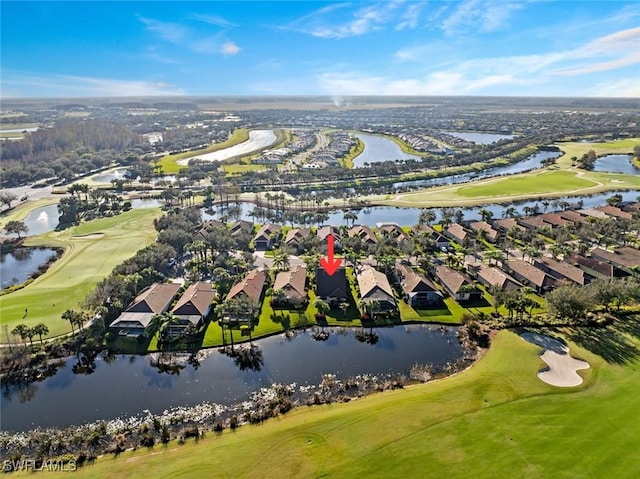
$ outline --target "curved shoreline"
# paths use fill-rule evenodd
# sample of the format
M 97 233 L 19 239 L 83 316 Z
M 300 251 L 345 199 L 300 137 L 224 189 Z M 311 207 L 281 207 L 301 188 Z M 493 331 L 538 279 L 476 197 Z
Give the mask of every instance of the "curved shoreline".
M 249 133 L 249 139 L 244 142 L 216 151 L 178 160 L 176 164 L 182 166 L 186 166 L 190 161 L 195 159 L 205 161 L 222 161 L 236 156 L 248 154 L 263 150 L 274 144 L 277 140 L 277 136 L 273 130 L 251 130 Z

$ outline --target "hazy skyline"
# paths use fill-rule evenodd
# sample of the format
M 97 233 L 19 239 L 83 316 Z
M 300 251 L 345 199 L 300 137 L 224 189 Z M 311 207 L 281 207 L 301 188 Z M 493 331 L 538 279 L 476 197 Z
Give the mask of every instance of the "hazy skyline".
M 197 95 L 471 95 L 640 97 L 640 5 L 635 2 L 603 1 L 498 1 L 476 0 L 457 1 L 309 2 L 17 2 L 1 1 L 1 97 L 76 97 L 99 96 Z

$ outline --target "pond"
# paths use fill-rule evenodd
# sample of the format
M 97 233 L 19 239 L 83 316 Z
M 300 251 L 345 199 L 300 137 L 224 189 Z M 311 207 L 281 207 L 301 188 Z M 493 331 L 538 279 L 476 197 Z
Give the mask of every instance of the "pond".
M 57 203 L 36 208 L 30 212 L 24 222 L 28 228 L 27 235 L 34 236 L 54 230 L 58 224 L 59 216 L 58 207 L 57 209 Z
M 604 172 L 621 173 L 635 175 L 640 175 L 640 170 L 632 162 L 632 155 L 621 155 L 608 155 L 597 158 L 595 162 L 593 171 Z
M 364 151 L 359 155 L 353 159 L 353 166 L 357 168 L 363 167 L 367 164 L 388 161 L 410 159 L 420 159 L 421 157 L 405 153 L 401 149 L 395 142 L 384 136 L 361 134 L 354 135 L 364 143 Z
M 128 170 L 125 168 L 118 168 L 106 173 L 100 174 L 93 177 L 92 180 L 97 183 L 111 183 L 114 179 L 121 180 L 127 179 L 127 174 Z M 176 175 L 165 175 L 152 178 L 150 183 L 155 184 L 161 182 L 172 182 L 176 181 Z M 141 177 L 138 177 L 132 180 L 135 181 L 139 181 Z
M 0 254 L 0 283 L 2 289 L 25 282 L 28 278 L 50 259 L 56 256 L 56 251 L 49 248 L 17 248 L 10 252 Z
M 457 328 L 420 325 L 375 329 L 379 339 L 375 344 L 362 343 L 356 339 L 355 330 L 339 328 L 329 329 L 330 335 L 327 341 L 314 341 L 309 330 L 289 339 L 281 335 L 255 341 L 262 351 L 263 363 L 260 370 L 240 370 L 233 360 L 216 349 L 208 350 L 209 355 L 201 360 L 197 368 L 184 361 L 176 374 L 163 373 L 153 365 L 158 356 L 115 356 L 110 364 L 98 356 L 93 374 L 74 374 L 72 370 L 76 360 L 72 357 L 54 376 L 28 386 L 29 390 L 5 389 L 1 398 L 2 430 L 12 431 L 43 427 L 59 427 L 124 416 L 134 416 L 148 409 L 153 413 L 160 413 L 169 407 L 195 405 L 204 401 L 230 405 L 246 400 L 251 392 L 275 383 L 306 385 L 320 384 L 323 374 L 331 373 L 342 379 L 360 374 L 407 374 L 414 363 L 440 366 L 459 360 L 465 354 L 456 336 Z
M 100 174 L 93 177 L 92 176 L 92 180 L 97 183 L 109 183 L 114 180 L 126 179 L 127 169 L 125 168 L 118 168 L 108 173 Z
M 422 208 L 409 208 L 387 207 L 380 206 L 351 210 L 358 215 L 355 223 L 375 227 L 377 223 L 396 223 L 403 226 L 411 226 L 417 224 Z M 479 211 L 484 208 L 492 212 L 495 219 L 501 218 L 507 207 L 513 207 L 518 215 L 525 215 L 525 209 L 536 205 L 540 208 L 540 212 L 549 212 L 554 209 L 553 205 L 554 199 L 548 199 L 550 205 L 545 209 L 541 200 L 528 200 L 510 204 L 488 204 L 480 206 L 466 207 L 451 207 L 455 210 L 461 210 L 464 214 L 464 220 L 480 219 Z M 567 201 L 573 207 L 591 208 L 605 205 L 607 198 L 611 197 L 615 192 L 607 192 L 588 196 L 563 197 L 556 200 L 561 201 Z M 329 212 L 329 218 L 324 224 L 339 225 L 346 224 L 343 210 Z M 250 203 L 240 203 L 240 220 L 253 221 L 250 212 L 256 207 Z M 640 191 L 623 191 L 618 192 L 622 197 L 624 202 L 635 202 L 640 194 Z M 202 216 L 204 221 L 212 219 L 219 219 L 221 213 L 219 207 L 212 215 L 203 210 Z M 431 208 L 436 215 L 435 223 L 440 220 L 441 208 Z M 583 202 L 580 207 L 579 202 Z
M 507 139 L 511 139 L 515 138 L 515 135 L 488 133 L 466 132 L 458 132 L 446 131 L 442 133 L 444 133 L 461 138 L 464 140 L 472 142 L 478 144 L 489 144 L 494 143 L 501 140 Z

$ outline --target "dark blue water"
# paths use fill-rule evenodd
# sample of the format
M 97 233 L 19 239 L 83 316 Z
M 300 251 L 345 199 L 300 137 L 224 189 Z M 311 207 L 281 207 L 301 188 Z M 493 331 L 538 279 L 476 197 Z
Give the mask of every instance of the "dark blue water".
M 393 183 L 393 188 L 412 187 L 430 187 L 455 184 L 468 182 L 477 179 L 487 178 L 504 175 L 511 175 L 528 171 L 542 167 L 543 160 L 551 158 L 556 158 L 562 155 L 562 152 L 550 151 L 540 151 L 531 155 L 525 159 L 516 163 L 510 165 L 491 168 L 478 172 L 447 176 L 423 180 L 405 181 Z
M 640 175 L 640 171 L 631 161 L 633 156 L 629 155 L 608 155 L 597 158 L 595 162 L 593 171 L 604 172 L 622 173 L 634 175 Z
M 172 406 L 191 406 L 205 401 L 228 405 L 246 400 L 251 392 L 274 383 L 319 384 L 326 373 L 336 374 L 339 379 L 362 374 L 408 373 L 414 363 L 440 365 L 460 359 L 464 352 L 456 338 L 456 327 L 412 326 L 376 329 L 379 341 L 373 345 L 359 342 L 351 329 L 328 329 L 331 333 L 328 341 L 313 341 L 310 332 L 301 333 L 292 339 L 287 339 L 282 335 L 255 341 L 262 350 L 264 363 L 260 371 L 240 370 L 230 358 L 213 348 L 196 369 L 181 358 L 174 358 L 174 363 L 184 365 L 178 374 L 161 373 L 152 364 L 158 360 L 157 356 L 117 356 L 111 365 L 99 357 L 95 362 L 95 372 L 89 375 L 77 375 L 72 372 L 76 359 L 69 359 L 56 375 L 31 385 L 31 390 L 5 390 L 0 403 L 2 411 L 1 429 L 10 431 L 31 429 L 37 427 L 57 427 L 125 416 L 137 415 L 147 409 L 156 414 Z
M 404 153 L 396 143 L 386 137 L 374 135 L 360 134 L 354 135 L 365 143 L 364 151 L 353 160 L 353 166 L 357 168 L 365 166 L 365 162 L 369 164 L 379 162 L 409 159 L 420 159 L 419 156 Z
M 20 284 L 24 282 L 35 272 L 52 257 L 56 256 L 55 250 L 48 248 L 18 248 L 13 251 L 8 253 L 0 254 L 0 282 L 3 289 L 16 284 Z
M 375 227 L 377 223 L 396 223 L 403 226 L 410 226 L 418 223 L 421 208 L 375 207 L 369 207 L 353 211 L 358 215 L 355 223 Z M 460 209 L 464 214 L 464 219 L 480 219 L 479 212 L 482 208 L 492 212 L 495 219 L 501 218 L 507 207 L 513 207 L 518 215 L 525 215 L 525 207 L 532 207 L 536 205 L 540 208 L 540 212 L 553 211 L 553 199 L 548 199 L 549 206 L 545 209 L 541 200 L 531 200 L 509 204 L 489 204 L 471 207 L 453 207 L 454 211 Z M 574 207 L 579 207 L 578 202 L 582 201 L 582 208 L 589 208 L 606 204 L 606 199 L 612 196 L 615 192 L 609 192 L 588 196 L 563 197 L 557 200 L 566 201 Z M 329 219 L 324 223 L 336 226 L 346 224 L 343 211 L 334 211 L 329 213 Z M 240 218 L 249 221 L 253 221 L 250 213 L 256 206 L 250 203 L 240 203 L 241 213 Z M 617 193 L 623 196 L 623 202 L 635 202 L 640 195 L 640 191 L 625 191 Z M 211 215 L 203 211 L 203 220 L 216 219 L 220 217 L 218 213 Z M 431 208 L 436 215 L 435 223 L 440 220 L 441 208 Z

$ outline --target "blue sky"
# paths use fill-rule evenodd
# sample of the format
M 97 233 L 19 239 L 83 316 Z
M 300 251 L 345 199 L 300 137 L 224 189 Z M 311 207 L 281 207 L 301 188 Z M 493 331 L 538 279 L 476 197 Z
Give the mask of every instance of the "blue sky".
M 184 95 L 477 95 L 640 97 L 640 2 L 604 1 L 511 1 L 506 0 L 305 2 L 299 1 L 171 2 L 167 1 L 127 2 L 16 2 L 3 0 L 0 4 L 1 34 L 0 76 L 2 97 L 50 97 Z

